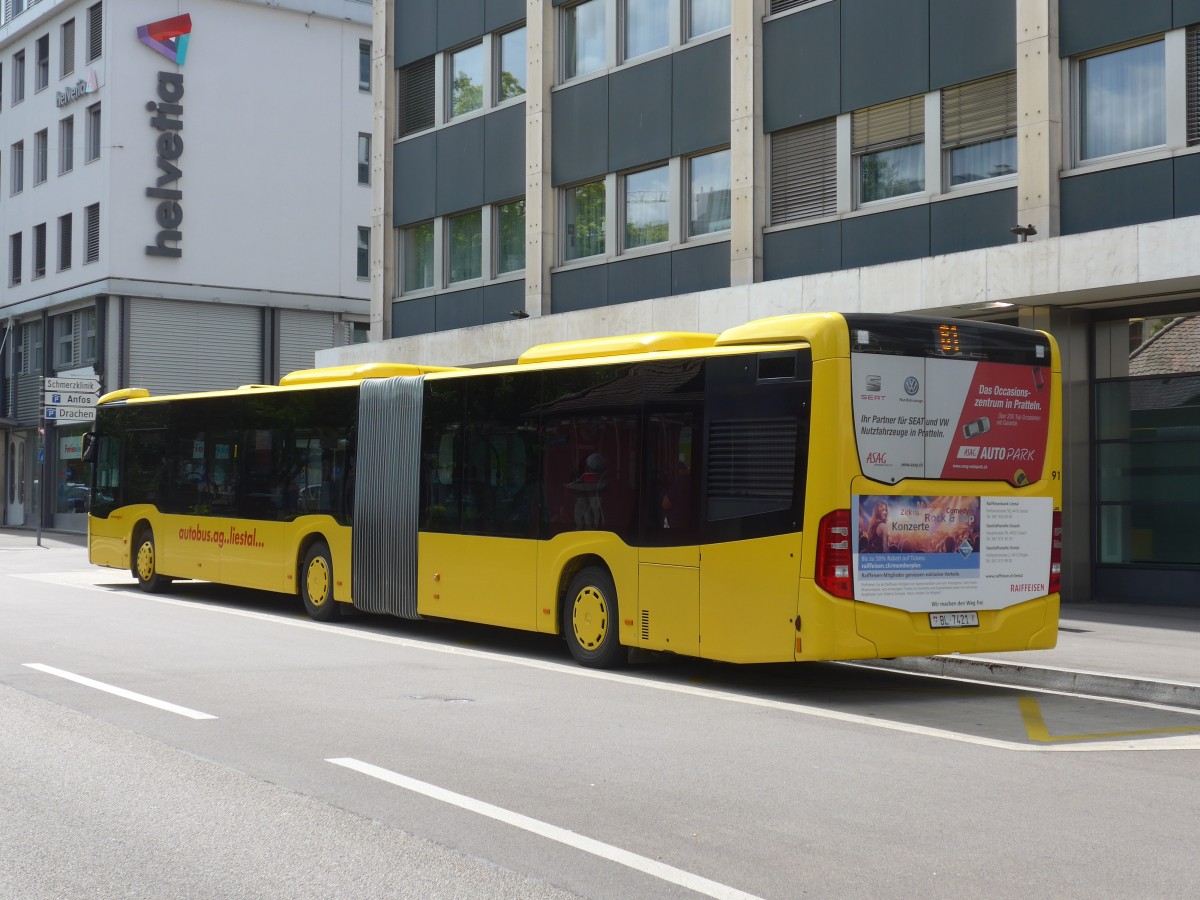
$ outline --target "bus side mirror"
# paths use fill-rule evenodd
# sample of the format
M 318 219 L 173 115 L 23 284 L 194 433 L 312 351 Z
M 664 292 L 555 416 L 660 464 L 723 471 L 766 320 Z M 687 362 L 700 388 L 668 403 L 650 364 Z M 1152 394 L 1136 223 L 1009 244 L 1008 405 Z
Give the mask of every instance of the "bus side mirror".
M 83 461 L 90 463 L 95 463 L 97 452 L 98 435 L 93 432 L 88 432 L 83 435 L 82 454 Z

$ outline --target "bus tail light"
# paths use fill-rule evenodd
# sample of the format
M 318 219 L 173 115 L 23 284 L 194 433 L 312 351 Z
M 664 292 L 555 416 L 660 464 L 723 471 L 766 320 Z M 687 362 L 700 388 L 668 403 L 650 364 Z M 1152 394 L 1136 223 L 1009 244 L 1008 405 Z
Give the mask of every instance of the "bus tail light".
M 851 568 L 852 564 L 850 510 L 840 509 L 826 514 L 822 519 L 819 527 L 815 579 L 819 587 L 836 597 L 853 599 Z
M 1062 535 L 1062 511 L 1054 511 L 1052 517 L 1052 538 L 1050 564 L 1050 571 L 1048 585 L 1048 593 L 1059 593 L 1061 586 Z

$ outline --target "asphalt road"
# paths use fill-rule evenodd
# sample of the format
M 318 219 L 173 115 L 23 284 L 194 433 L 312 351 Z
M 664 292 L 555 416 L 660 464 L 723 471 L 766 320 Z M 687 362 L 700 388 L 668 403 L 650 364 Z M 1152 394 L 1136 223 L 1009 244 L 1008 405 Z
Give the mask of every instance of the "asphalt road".
M 548 897 L 823 896 L 1154 897 L 1191 895 L 1200 874 L 1200 715 L 1177 710 L 828 665 L 737 667 L 651 656 L 616 674 L 579 669 L 557 639 L 454 624 L 359 616 L 331 626 L 309 622 L 293 598 L 184 582 L 157 598 L 141 594 L 123 572 L 88 568 L 82 549 L 0 551 L 0 897 Z

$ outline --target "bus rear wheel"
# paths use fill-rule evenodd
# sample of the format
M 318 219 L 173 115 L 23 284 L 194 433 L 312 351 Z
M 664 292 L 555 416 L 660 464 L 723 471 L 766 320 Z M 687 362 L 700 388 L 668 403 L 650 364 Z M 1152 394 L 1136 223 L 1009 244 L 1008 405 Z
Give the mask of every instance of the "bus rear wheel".
M 158 573 L 156 547 L 152 530 L 148 527 L 144 527 L 136 533 L 133 545 L 132 573 L 142 590 L 149 593 L 156 593 L 162 591 L 170 583 L 171 579 Z
M 315 620 L 325 622 L 338 618 L 340 613 L 333 595 L 333 570 L 329 546 L 323 541 L 318 541 L 311 545 L 305 555 L 300 572 L 300 592 L 307 614 Z
M 618 639 L 618 611 L 616 589 L 609 572 L 601 566 L 587 566 L 576 574 L 569 583 L 563 602 L 563 631 L 572 656 L 583 665 L 596 668 L 612 668 L 624 661 L 624 650 Z

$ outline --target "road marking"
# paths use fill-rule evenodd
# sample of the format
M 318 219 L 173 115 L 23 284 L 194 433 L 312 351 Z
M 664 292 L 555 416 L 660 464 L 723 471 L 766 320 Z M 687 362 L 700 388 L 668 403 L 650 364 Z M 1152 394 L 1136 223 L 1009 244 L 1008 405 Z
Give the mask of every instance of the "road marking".
M 778 710 L 813 717 L 975 745 L 1020 752 L 1078 752 L 1172 750 L 1200 750 L 1200 735 L 1190 734 L 1117 740 L 1100 743 L 1051 744 L 1003 740 L 823 708 L 795 702 L 781 701 L 696 686 L 659 681 L 643 676 L 635 676 L 534 659 L 405 637 L 399 637 L 317 622 L 299 615 L 294 618 L 143 593 L 132 586 L 112 585 L 113 572 L 82 570 L 68 573 L 14 574 L 8 577 L 54 584 L 64 584 L 101 593 L 107 597 L 169 605 L 202 612 L 222 614 L 421 651 L 486 660 L 571 676 L 612 682 L 630 686 Z M 1157 709 L 1185 715 L 1200 715 L 1197 711 L 1132 700 L 1075 694 L 1048 689 L 1024 688 L 1035 693 Z M 960 677 L 936 676 L 926 673 L 902 673 L 908 676 L 981 685 L 995 689 L 1013 690 L 1013 687 Z
M 1200 724 L 1191 727 L 1130 730 L 1099 733 L 1051 736 L 1045 722 L 1037 698 L 1029 696 L 1020 696 L 1018 700 L 1027 734 L 1031 740 L 1047 743 L 1099 740 L 1154 735 L 1181 734 L 1200 734 Z
M 89 687 L 160 709 L 198 720 L 215 719 L 215 716 L 114 686 L 79 675 L 39 663 L 25 663 L 24 666 Z
M 331 758 L 326 761 L 423 795 L 493 819 L 641 872 L 707 896 L 732 900 L 760 900 L 756 896 L 577 833 L 392 771 L 351 758 Z

